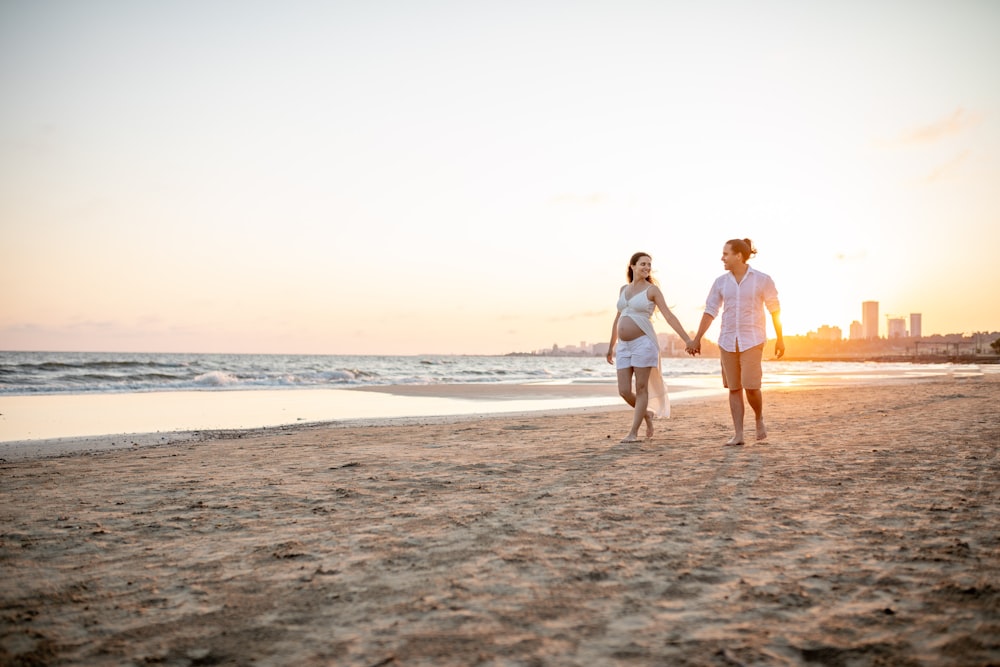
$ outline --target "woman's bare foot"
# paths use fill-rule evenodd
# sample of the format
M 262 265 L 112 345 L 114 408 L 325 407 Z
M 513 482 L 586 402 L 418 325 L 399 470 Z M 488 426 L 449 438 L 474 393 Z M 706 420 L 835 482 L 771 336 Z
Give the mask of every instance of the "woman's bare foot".
M 620 441 L 620 442 L 625 444 L 630 443 L 636 443 L 642 441 L 635 435 L 630 434 Z
M 653 421 L 654 413 L 651 411 L 647 411 L 644 419 L 646 426 L 646 439 L 652 439 L 654 432 L 654 428 Z
M 724 444 L 727 446 L 737 446 L 744 444 L 743 438 L 736 436 L 734 436 Z
M 756 440 L 761 441 L 767 439 L 767 430 L 764 422 L 761 418 L 756 421 Z

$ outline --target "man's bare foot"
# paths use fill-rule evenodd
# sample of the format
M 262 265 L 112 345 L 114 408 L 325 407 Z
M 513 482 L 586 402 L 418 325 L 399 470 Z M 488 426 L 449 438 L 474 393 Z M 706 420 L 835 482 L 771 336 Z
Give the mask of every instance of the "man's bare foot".
M 745 444 L 742 437 L 734 436 L 724 444 L 727 446 L 737 446 Z
M 654 432 L 654 428 L 653 421 L 654 413 L 651 411 L 647 411 L 644 419 L 646 426 L 646 439 L 652 439 Z
M 619 442 L 624 444 L 642 442 L 637 436 L 632 435 L 628 435 L 623 439 Z
M 762 419 L 756 421 L 756 440 L 759 441 L 766 440 L 768 436 L 766 427 L 764 422 Z

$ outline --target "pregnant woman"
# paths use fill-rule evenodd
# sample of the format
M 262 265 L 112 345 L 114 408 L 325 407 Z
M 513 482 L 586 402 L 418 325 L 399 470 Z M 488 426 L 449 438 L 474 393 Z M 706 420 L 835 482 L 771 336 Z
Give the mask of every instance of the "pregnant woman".
M 617 305 L 617 313 L 613 323 L 607 358 L 608 363 L 615 363 L 619 394 L 634 410 L 631 428 L 628 434 L 621 442 L 626 443 L 639 442 L 638 430 L 645 420 L 647 438 L 653 437 L 653 417 L 669 417 L 669 401 L 660 366 L 660 346 L 651 319 L 657 307 L 674 331 L 690 346 L 691 340 L 679 321 L 666 305 L 662 292 L 651 277 L 652 261 L 650 254 L 638 252 L 631 257 L 627 271 L 628 283 L 621 288 Z

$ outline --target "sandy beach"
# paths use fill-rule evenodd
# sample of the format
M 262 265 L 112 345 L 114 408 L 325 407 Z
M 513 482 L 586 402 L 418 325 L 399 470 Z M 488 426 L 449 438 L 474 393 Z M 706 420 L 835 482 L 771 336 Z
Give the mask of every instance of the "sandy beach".
M 679 403 L 648 442 L 620 445 L 631 413 L 625 408 L 376 423 L 363 426 L 313 425 L 230 433 L 195 441 L 0 463 L 1 665 L 392 665 L 591 665 L 1000 665 L 1000 374 L 852 386 L 767 390 L 765 397 L 771 436 L 767 442 L 723 448 L 731 430 L 725 394 Z

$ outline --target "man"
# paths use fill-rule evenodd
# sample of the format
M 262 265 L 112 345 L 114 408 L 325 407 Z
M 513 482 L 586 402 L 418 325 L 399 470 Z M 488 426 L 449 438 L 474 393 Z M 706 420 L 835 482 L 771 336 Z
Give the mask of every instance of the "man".
M 701 352 L 701 339 L 723 307 L 719 342 L 723 383 L 729 390 L 729 402 L 735 433 L 726 445 L 744 445 L 744 393 L 756 417 L 756 440 L 761 441 L 767 438 L 767 432 L 763 417 L 763 404 L 761 388 L 763 348 L 766 342 L 766 326 L 765 307 L 771 315 L 776 335 L 775 355 L 781 359 L 785 350 L 780 319 L 780 307 L 777 290 L 773 281 L 769 276 L 750 267 L 746 262 L 757 252 L 749 239 L 733 239 L 725 243 L 721 259 L 727 272 L 716 279 L 709 293 L 699 329 L 687 351 L 693 355 Z

